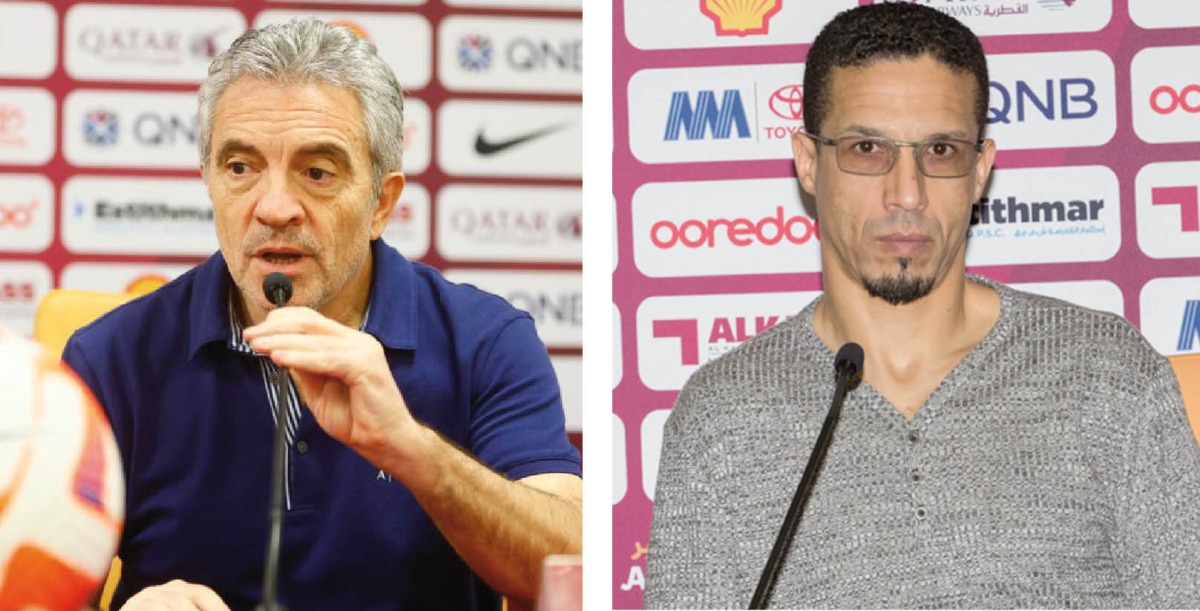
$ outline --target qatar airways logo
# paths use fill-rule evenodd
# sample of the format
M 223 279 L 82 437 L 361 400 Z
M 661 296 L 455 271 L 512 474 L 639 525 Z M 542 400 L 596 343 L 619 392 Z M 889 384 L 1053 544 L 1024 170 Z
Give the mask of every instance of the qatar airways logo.
M 698 367 L 795 315 L 817 296 L 817 292 L 651 297 L 642 302 L 636 313 L 638 364 L 639 374 L 646 386 L 656 390 L 677 390 Z
M 654 277 L 665 277 L 820 271 L 819 228 L 816 220 L 807 212 L 794 179 L 757 179 L 740 181 L 706 181 L 645 184 L 636 191 L 632 199 L 635 263 L 644 274 Z

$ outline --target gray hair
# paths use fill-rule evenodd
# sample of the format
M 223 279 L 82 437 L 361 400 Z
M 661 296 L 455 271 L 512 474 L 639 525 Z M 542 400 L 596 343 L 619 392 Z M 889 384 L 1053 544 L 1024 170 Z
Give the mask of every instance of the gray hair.
M 373 192 L 377 197 L 385 174 L 401 170 L 403 150 L 403 93 L 393 71 L 377 54 L 375 44 L 358 37 L 348 29 L 331 25 L 313 17 L 248 30 L 235 40 L 230 47 L 213 61 L 199 90 L 199 149 L 202 166 L 206 172 L 212 147 L 212 126 L 217 102 L 229 85 L 243 75 L 286 84 L 319 82 L 341 87 L 355 95 L 362 109 L 362 117 L 371 158 Z

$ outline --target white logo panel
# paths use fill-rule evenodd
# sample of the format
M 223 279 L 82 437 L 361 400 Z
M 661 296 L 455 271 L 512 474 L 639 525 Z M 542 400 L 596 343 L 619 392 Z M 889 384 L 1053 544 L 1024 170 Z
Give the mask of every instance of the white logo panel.
M 922 4 L 954 17 L 964 23 L 978 36 L 1041 34 L 1054 34 L 1097 31 L 1108 25 L 1112 15 L 1112 0 L 1045 0 L 1018 2 L 1007 0 L 976 0 L 966 3 L 959 0 L 922 0 Z
M 1154 163 L 1144 166 L 1138 173 L 1135 180 L 1136 224 L 1139 248 L 1152 258 L 1189 258 L 1200 256 L 1200 161 Z
M 428 0 L 354 0 L 354 4 L 364 4 L 388 6 L 415 6 L 427 4 Z M 265 0 L 270 3 L 278 3 L 313 4 L 329 4 L 329 0 Z
M 658 470 L 661 454 L 661 449 L 664 429 L 671 410 L 667 409 L 651 411 L 643 421 L 641 428 L 641 449 L 643 490 L 649 500 L 653 500 L 656 488 Z
M 640 70 L 631 77 L 628 86 L 630 145 L 634 156 L 645 163 L 772 159 L 792 158 L 790 137 L 802 128 L 804 64 L 758 65 Z
M 0 174 L 0 252 L 25 252 L 40 253 L 51 245 L 54 228 L 54 187 L 48 178 L 38 174 Z
M 0 324 L 18 334 L 29 336 L 32 332 L 36 306 L 42 297 L 52 286 L 51 272 L 45 264 L 38 262 L 0 262 Z
M 613 461 L 612 474 L 612 504 L 616 505 L 624 498 L 628 487 L 628 460 L 626 450 L 626 429 L 621 418 L 614 412 L 611 417 L 612 451 L 611 456 Z
M 1180 46 L 1176 47 L 1154 47 L 1142 49 L 1134 57 L 1131 63 L 1131 92 L 1134 130 L 1142 140 L 1151 143 L 1200 141 L 1200 74 L 1195 70 L 1184 70 L 1179 67 L 1200 65 L 1200 46 Z
M 580 20 L 554 19 L 478 17 L 452 15 L 443 20 L 439 28 L 439 73 L 442 83 L 449 89 L 459 91 L 537 92 L 548 93 L 582 93 L 582 33 Z
M 75 5 L 67 11 L 64 46 L 66 71 L 75 79 L 199 83 L 206 75 L 209 64 L 247 28 L 241 11 L 230 8 L 107 5 L 87 3 Z
M 54 8 L 49 4 L 42 2 L 7 2 L 0 5 L 0 73 L 0 77 L 43 79 L 53 72 L 58 56 L 58 20 Z
M 63 153 L 70 164 L 87 167 L 119 167 L 126 166 L 198 170 L 200 162 L 197 141 L 198 134 L 197 99 L 195 92 L 174 92 L 74 90 L 65 97 L 63 117 Z
M 406 97 L 404 101 L 404 148 L 402 168 L 404 173 L 409 177 L 422 173 L 428 168 L 432 155 L 432 115 L 428 104 L 421 100 Z
M 505 8 L 531 10 L 557 10 L 578 11 L 582 10 L 582 0 L 446 0 L 445 3 L 450 6 L 488 8 L 486 9 Z
M 621 334 L 622 334 L 621 317 L 620 312 L 616 305 L 612 303 L 612 318 L 610 327 L 612 338 L 612 388 L 615 389 L 619 384 L 623 376 L 623 360 Z
M 805 3 L 780 0 L 768 0 L 756 2 L 727 2 L 719 0 L 660 0 L 656 1 L 624 0 L 625 34 L 631 44 L 641 49 L 670 49 L 811 43 L 822 27 L 838 13 L 857 6 L 857 0 L 825 0 Z
M 559 384 L 565 416 L 566 431 L 582 431 L 583 420 L 582 405 L 583 386 L 582 381 L 582 358 L 577 356 L 552 356 L 550 360 Z
M 797 180 L 788 178 L 729 181 L 706 181 L 644 184 L 635 192 L 632 199 L 634 258 L 639 270 L 652 277 L 703 276 L 821 271 L 818 223 L 804 212 Z
M 997 169 L 992 174 L 991 186 L 985 196 L 973 205 L 966 260 L 968 266 L 1087 261 L 1105 261 L 1117 253 L 1121 242 L 1120 205 L 1118 179 L 1112 170 L 1103 166 L 1065 167 L 1016 169 Z
M 1200 26 L 1200 11 L 1196 10 L 1195 0 L 1129 0 L 1128 6 L 1130 17 L 1135 24 L 1145 29 L 1158 29 L 1192 27 Z
M 439 192 L 436 210 L 438 249 L 445 258 L 453 260 L 485 260 L 563 262 L 575 263 L 582 261 L 582 197 L 580 188 L 562 187 L 448 185 Z
M 167 283 L 191 269 L 190 265 L 144 263 L 99 263 L 73 262 L 64 267 L 60 285 L 64 288 L 115 293 L 143 293 L 147 288 L 160 286 Z
M 1195 353 L 1200 353 L 1200 276 L 1189 277 L 1155 278 L 1146 283 L 1140 294 L 1140 317 L 1142 333 L 1154 348 L 1164 355 Z
M 469 175 L 562 178 L 579 178 L 582 174 L 582 124 L 581 103 L 449 100 L 440 106 L 438 113 L 438 158 L 440 166 L 449 174 Z
M 431 81 L 432 65 L 429 51 L 432 47 L 432 29 L 427 19 L 416 14 L 377 12 L 351 12 L 268 9 L 260 12 L 255 21 L 255 27 L 286 22 L 294 18 L 313 17 L 347 28 L 376 45 L 378 54 L 393 70 L 401 87 L 405 90 L 424 88 Z
M 42 165 L 52 158 L 55 142 L 55 122 L 56 102 L 54 96 L 46 89 L 19 87 L 0 87 L 0 164 L 27 165 Z
M 1042 148 L 1092 146 L 1104 145 L 1111 140 L 1116 131 L 1115 80 L 1114 65 L 1108 55 L 1099 51 L 1074 51 L 1068 52 L 992 55 L 988 57 L 990 85 L 987 136 L 996 140 L 998 147 L 1003 150 L 1018 150 Z
M 699 366 L 723 354 L 765 330 L 796 314 L 818 296 L 820 292 L 791 292 L 720 295 L 651 297 L 642 302 L 636 313 L 638 364 L 639 375 L 647 387 L 656 390 L 678 390 Z
M 579 272 L 535 271 L 507 271 L 454 269 L 446 272 L 445 277 L 453 282 L 471 284 L 480 289 L 500 296 L 516 308 L 529 313 L 535 322 L 540 338 L 548 347 L 563 348 L 582 348 L 582 278 Z
M 207 256 L 218 250 L 212 207 L 204 183 L 198 179 L 108 177 L 96 176 L 75 176 L 65 182 L 61 199 L 62 239 L 67 249 L 75 253 L 116 253 Z
M 431 223 L 430 198 L 428 191 L 419 184 L 407 183 L 389 218 L 381 237 L 391 246 L 395 248 L 407 258 L 414 260 L 424 257 L 430 248 Z
M 1012 288 L 1037 294 L 1064 300 L 1088 308 L 1113 313 L 1124 317 L 1124 297 L 1120 288 L 1109 280 L 1093 280 L 1091 281 L 1072 281 L 1025 283 L 1015 283 L 1008 286 Z

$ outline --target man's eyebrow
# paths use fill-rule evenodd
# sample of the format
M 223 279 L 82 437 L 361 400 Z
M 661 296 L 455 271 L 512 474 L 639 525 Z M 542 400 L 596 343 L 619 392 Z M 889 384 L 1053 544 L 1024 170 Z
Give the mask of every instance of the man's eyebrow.
M 940 140 L 949 139 L 970 140 L 970 134 L 963 130 L 949 130 L 926 135 L 922 140 Z M 870 127 L 857 124 L 853 124 L 846 127 L 842 132 L 848 132 L 869 137 L 888 138 L 881 130 Z
M 231 139 L 223 142 L 217 152 L 215 159 L 219 162 L 235 154 L 246 154 L 261 157 L 261 153 L 252 145 L 237 139 Z
M 328 142 L 321 142 L 304 146 L 297 150 L 296 156 L 320 156 L 332 158 L 338 164 L 345 167 L 350 167 L 352 166 L 350 153 L 345 148 L 337 144 Z

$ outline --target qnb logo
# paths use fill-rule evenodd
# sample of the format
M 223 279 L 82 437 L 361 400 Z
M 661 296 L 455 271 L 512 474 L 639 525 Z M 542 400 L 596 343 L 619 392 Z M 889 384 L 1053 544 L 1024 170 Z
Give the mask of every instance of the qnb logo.
M 783 206 L 776 206 L 775 214 L 755 221 L 745 217 L 729 219 L 688 220 L 678 224 L 668 220 L 656 222 L 650 229 L 650 240 L 657 247 L 665 250 L 681 245 L 687 248 L 715 248 L 719 242 L 727 242 L 737 247 L 749 246 L 756 243 L 771 246 L 786 241 L 791 244 L 802 245 L 814 238 L 819 238 L 818 222 L 801 215 L 786 217 Z
M 198 117 L 193 115 L 185 118 L 173 114 L 167 115 L 161 115 L 157 113 L 149 112 L 139 115 L 134 121 L 133 132 L 137 141 L 143 144 L 154 146 L 173 145 L 180 142 L 193 146 L 197 142 L 198 126 Z
M 555 43 L 546 40 L 536 41 L 524 37 L 513 40 L 508 46 L 506 55 L 509 64 L 518 71 L 526 72 L 554 70 L 571 73 L 582 73 L 582 39 L 566 40 Z
M 578 327 L 582 327 L 582 309 L 583 301 L 581 292 L 566 292 L 555 295 L 525 290 L 515 290 L 505 295 L 506 300 L 510 302 L 516 308 L 526 311 L 538 322 L 552 321 L 558 323 Z
M 1156 113 L 1164 115 L 1180 110 L 1192 114 L 1200 114 L 1200 84 L 1190 84 L 1180 89 L 1176 89 L 1167 85 L 1159 86 L 1152 91 L 1149 97 L 1149 105 Z
M 457 57 L 460 67 L 469 71 L 482 72 L 490 68 L 492 57 L 492 44 L 488 37 L 478 34 L 472 34 L 461 37 L 457 50 Z
M 0 281 L 0 302 L 7 303 L 15 303 L 33 304 L 35 295 L 35 288 L 32 282 L 12 281 Z
M 716 317 L 707 330 L 706 340 L 708 359 L 714 358 L 771 327 L 788 317 L 784 315 Z M 700 344 L 702 326 L 700 320 L 694 319 L 653 320 L 652 333 L 654 338 L 663 339 L 679 339 L 681 354 L 681 365 L 687 366 L 699 365 L 702 354 Z
M 39 206 L 39 202 L 35 199 L 26 204 L 7 204 L 0 201 L 0 229 L 12 228 L 15 229 L 23 229 L 28 227 L 32 224 L 36 210 Z
M 1200 339 L 1200 300 L 1187 300 L 1185 305 L 1177 347 L 1178 351 L 1192 351 L 1197 344 L 1197 340 Z
M 741 37 L 767 34 L 769 29 L 769 20 L 782 9 L 782 0 L 700 0 L 700 11 L 714 22 L 716 36 L 736 36 Z
M 990 100 L 998 105 L 989 107 L 988 124 L 1002 123 L 1008 124 L 1014 121 L 1012 116 L 1015 110 L 1015 121 L 1024 123 L 1028 118 L 1035 121 L 1039 116 L 1049 121 L 1060 120 L 1086 119 L 1097 115 L 1100 106 L 1095 99 L 1096 87 L 1093 80 L 1085 78 L 1068 78 L 1059 80 L 1047 79 L 1039 84 L 1019 80 L 1011 86 L 994 81 L 990 82 Z
M 1151 189 L 1151 205 L 1180 205 L 1181 227 L 1182 232 L 1200 232 L 1200 188 L 1192 186 L 1175 186 L 1171 187 L 1156 187 Z
M 83 135 L 86 143 L 98 146 L 107 146 L 115 144 L 118 138 L 119 122 L 118 115 L 113 111 L 106 109 L 92 109 L 85 114 L 83 126 Z
M 695 106 L 686 90 L 673 92 L 670 104 L 664 137 L 664 141 L 678 141 L 682 130 L 685 134 L 688 140 L 704 139 L 709 132 L 714 139 L 726 140 L 730 138 L 732 132 L 736 129 L 737 138 L 751 138 L 750 130 L 743 101 L 739 91 L 735 89 L 730 89 L 723 92 L 719 105 L 713 90 L 702 90 L 697 93 Z

